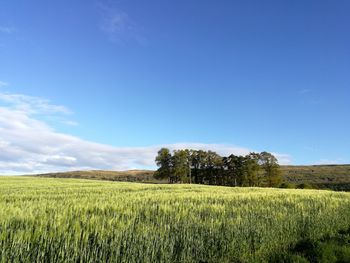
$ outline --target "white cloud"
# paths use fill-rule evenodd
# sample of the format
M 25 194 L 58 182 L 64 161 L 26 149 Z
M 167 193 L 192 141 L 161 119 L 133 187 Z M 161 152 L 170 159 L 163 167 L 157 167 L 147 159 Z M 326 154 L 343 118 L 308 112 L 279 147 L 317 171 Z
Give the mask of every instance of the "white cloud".
M 8 83 L 3 81 L 0 81 L 0 88 L 8 86 Z
M 15 32 L 15 28 L 13 27 L 4 26 L 0 26 L 0 32 L 3 33 L 10 34 L 14 32 Z
M 61 122 L 61 123 L 66 125 L 73 126 L 78 126 L 78 123 L 75 121 L 68 120 L 64 120 L 62 121 Z
M 124 33 L 128 30 L 131 30 L 133 27 L 128 15 L 124 12 L 115 10 L 109 10 L 105 17 L 104 17 L 103 21 L 101 25 L 101 29 L 106 32 L 114 34 L 120 34 Z
M 0 92 L 0 99 L 3 103 L 7 103 L 9 107 L 17 110 L 22 111 L 28 114 L 56 114 L 58 113 L 67 114 L 71 113 L 70 110 L 63 106 L 51 104 L 50 101 L 42 98 L 30 96 L 19 94 L 13 94 L 2 92 Z
M 292 159 L 290 155 L 288 154 L 286 154 L 273 152 L 272 153 L 278 160 L 279 164 L 284 165 L 291 165 L 292 163 Z
M 143 44 L 145 41 L 144 37 L 140 33 L 140 27 L 136 25 L 136 24 L 130 17 L 127 13 L 113 6 L 104 4 L 100 2 L 98 5 L 99 10 L 101 11 L 101 15 L 100 28 L 102 32 L 106 33 L 109 37 L 111 41 L 115 42 L 120 43 L 131 40 L 135 41 L 141 44 Z
M 156 145 L 144 147 L 116 147 L 84 140 L 77 137 L 61 133 L 56 131 L 46 123 L 36 118 L 40 115 L 45 114 L 69 113 L 70 111 L 65 107 L 51 104 L 46 100 L 34 97 L 15 94 L 6 94 L 0 93 L 0 174 L 12 174 L 35 173 L 59 171 L 74 170 L 106 169 L 111 170 L 121 170 L 142 168 L 151 169 L 155 169 L 154 159 L 158 150 L 162 147 L 169 147 L 171 150 L 185 148 L 212 150 L 223 155 L 233 154 L 242 155 L 249 153 L 251 150 L 245 148 L 222 144 L 182 143 L 163 145 Z M 290 159 L 288 155 L 276 154 L 281 163 L 290 163 Z M 5 103 L 6 105 L 1 106 L 1 102 Z

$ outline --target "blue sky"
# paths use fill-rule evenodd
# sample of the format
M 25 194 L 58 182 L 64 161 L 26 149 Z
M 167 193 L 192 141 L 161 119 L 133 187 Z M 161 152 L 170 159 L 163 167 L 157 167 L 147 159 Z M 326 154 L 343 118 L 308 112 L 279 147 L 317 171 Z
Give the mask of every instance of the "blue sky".
M 172 147 L 189 146 L 200 148 L 212 148 L 223 154 L 228 152 L 241 153 L 266 150 L 276 153 L 282 163 L 303 164 L 330 163 L 350 163 L 349 117 L 350 109 L 350 2 L 345 0 L 333 1 L 270 1 L 230 1 L 141 0 L 99 1 L 80 0 L 72 1 L 34 1 L 6 0 L 0 2 L 0 111 L 0 149 L 0 173 L 11 173 L 82 168 L 111 169 L 152 168 L 155 148 L 165 145 Z M 73 149 L 78 147 L 85 149 L 85 156 Z M 56 138 L 67 138 L 58 145 Z M 97 158 L 100 162 L 90 161 Z

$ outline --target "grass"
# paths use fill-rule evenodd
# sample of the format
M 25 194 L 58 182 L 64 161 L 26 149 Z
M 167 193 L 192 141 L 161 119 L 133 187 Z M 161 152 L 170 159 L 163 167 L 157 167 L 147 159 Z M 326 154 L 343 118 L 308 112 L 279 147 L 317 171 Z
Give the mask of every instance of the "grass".
M 316 165 L 314 166 L 281 166 L 282 173 L 284 182 L 295 187 L 303 184 L 314 188 L 327 189 L 346 191 L 350 191 L 350 165 Z M 94 171 L 79 171 L 56 173 L 52 173 L 37 175 L 41 177 L 66 178 L 96 179 L 100 180 L 119 181 L 133 182 L 154 183 L 167 183 L 167 179 L 161 181 L 153 178 L 154 171 L 146 170 L 115 171 L 104 171 L 96 170 Z
M 317 188 L 328 188 L 334 190 L 350 191 L 350 165 L 315 165 L 313 166 L 282 166 L 283 178 L 285 182 L 296 184 L 307 184 Z
M 342 231 L 336 235 L 332 237 L 326 237 L 320 240 L 314 241 L 308 240 L 304 240 L 300 242 L 293 248 L 287 253 L 280 255 L 276 255 L 275 257 L 271 257 L 270 262 L 291 262 L 330 263 L 346 263 L 350 262 L 350 231 Z
M 89 170 L 87 171 L 75 171 L 65 172 L 53 173 L 41 174 L 37 175 L 40 177 L 63 178 L 69 178 L 88 179 L 101 180 L 116 181 L 131 182 L 154 183 L 161 183 L 163 182 L 158 180 L 153 177 L 154 171 L 148 170 L 139 170 L 117 171 L 95 170 Z
M 90 180 L 19 177 L 0 177 L 0 262 L 189 262 L 268 262 L 272 255 L 286 253 L 300 241 L 305 240 L 317 241 L 326 236 L 335 236 L 339 231 L 350 229 L 350 194 L 328 191 L 252 188 L 235 188 L 193 185 L 164 185 L 98 181 Z

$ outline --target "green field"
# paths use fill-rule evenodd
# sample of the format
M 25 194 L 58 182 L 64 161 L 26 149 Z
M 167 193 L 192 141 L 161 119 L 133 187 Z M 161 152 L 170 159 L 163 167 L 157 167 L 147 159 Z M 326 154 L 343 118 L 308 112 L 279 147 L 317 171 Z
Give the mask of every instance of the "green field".
M 296 187 L 301 184 L 307 184 L 312 187 L 318 189 L 328 189 L 344 191 L 350 191 L 350 165 L 313 165 L 309 166 L 281 166 L 281 172 L 284 183 L 292 184 Z M 40 177 L 67 178 L 93 179 L 115 181 L 135 182 L 150 183 L 167 183 L 169 180 L 158 180 L 153 177 L 154 171 L 144 170 L 116 171 L 111 171 L 96 170 L 92 171 L 78 171 L 55 173 L 41 174 Z
M 135 170 L 119 171 L 91 170 L 86 171 L 77 171 L 63 172 L 53 173 L 39 174 L 38 177 L 57 178 L 69 178 L 86 179 L 101 180 L 114 181 L 129 182 L 152 183 L 167 183 L 168 180 L 161 181 L 154 178 L 154 171 L 148 170 Z
M 235 188 L 194 185 L 162 185 L 70 179 L 36 178 L 31 177 L 0 177 L 0 262 L 268 262 L 271 257 L 277 254 L 283 254 L 301 240 L 317 240 L 326 236 L 332 236 L 341 230 L 350 229 L 350 193 L 313 190 L 292 190 L 261 188 Z
M 309 184 L 317 188 L 328 188 L 333 190 L 350 191 L 350 165 L 315 165 L 311 166 L 281 166 L 284 181 L 295 184 Z

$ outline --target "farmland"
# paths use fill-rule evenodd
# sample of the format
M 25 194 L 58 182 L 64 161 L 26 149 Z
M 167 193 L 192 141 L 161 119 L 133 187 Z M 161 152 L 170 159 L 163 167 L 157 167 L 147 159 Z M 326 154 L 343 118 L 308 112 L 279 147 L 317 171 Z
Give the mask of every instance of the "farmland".
M 268 262 L 271 257 L 277 253 L 282 254 L 302 240 L 317 240 L 326 236 L 334 236 L 338 231 L 350 229 L 350 194 L 330 191 L 277 189 L 263 188 L 239 188 L 193 185 L 165 185 L 71 179 L 20 177 L 0 177 L 0 262 L 132 262 Z
M 295 184 L 309 184 L 317 188 L 328 188 L 334 190 L 350 191 L 350 165 L 313 165 L 309 166 L 281 166 L 284 181 Z
M 318 189 L 328 189 L 346 191 L 350 191 L 350 165 L 311 165 L 309 166 L 281 166 L 281 170 L 283 182 L 293 184 L 296 186 L 300 184 L 307 184 Z M 146 170 L 131 170 L 129 171 L 78 171 L 55 173 L 41 174 L 37 176 L 43 177 L 64 178 L 97 179 L 101 180 L 135 182 L 152 183 L 165 183 L 169 180 L 158 180 L 153 177 L 154 171 Z
M 168 181 L 166 180 L 164 181 L 158 180 L 153 177 L 155 171 L 147 170 L 139 170 L 117 171 L 93 170 L 86 171 L 77 171 L 63 172 L 53 173 L 39 174 L 38 177 L 59 178 L 71 178 L 86 179 L 101 180 L 114 181 L 131 182 L 154 183 L 163 183 Z

